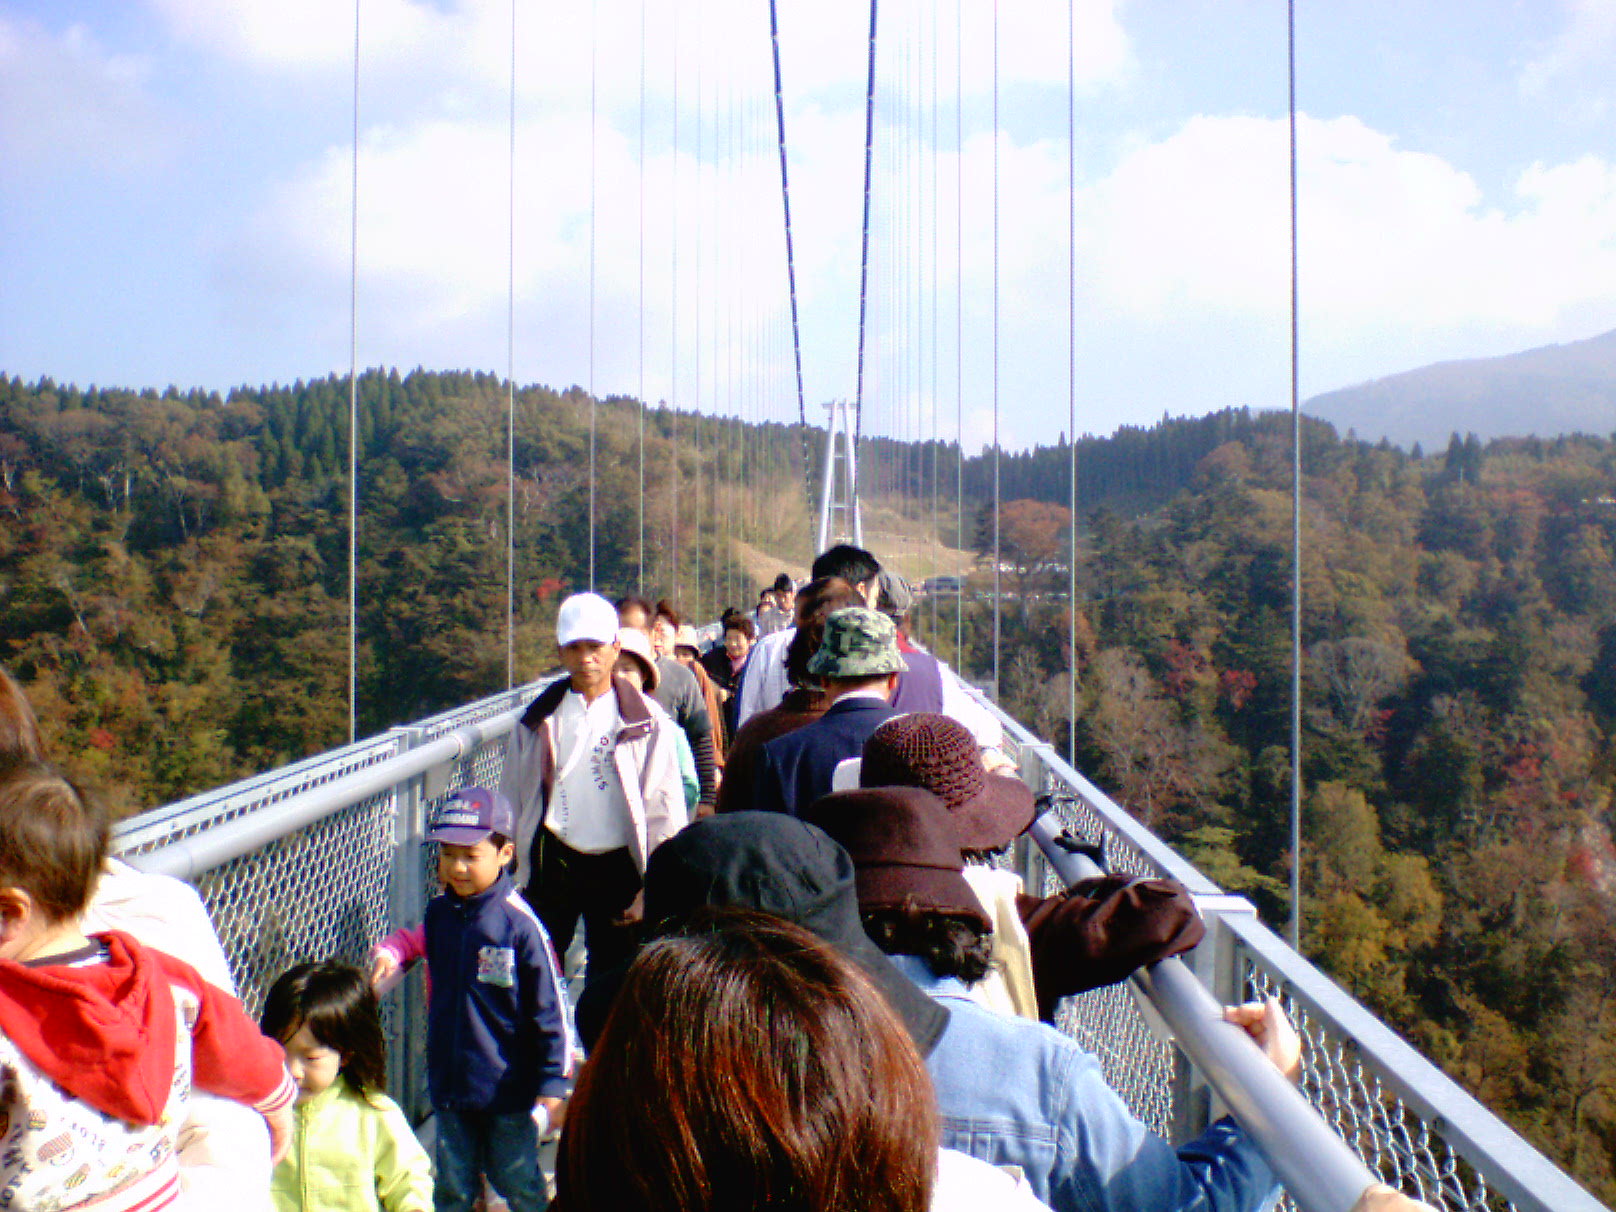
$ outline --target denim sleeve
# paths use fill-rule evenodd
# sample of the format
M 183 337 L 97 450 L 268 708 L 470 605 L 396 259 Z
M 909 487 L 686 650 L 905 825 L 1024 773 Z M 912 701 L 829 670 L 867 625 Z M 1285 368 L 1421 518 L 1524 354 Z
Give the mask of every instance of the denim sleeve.
M 1277 1178 L 1254 1143 L 1232 1119 L 1221 1119 L 1196 1139 L 1176 1149 L 1136 1119 L 1102 1076 L 1097 1060 L 1074 1047 L 1068 1107 L 1058 1141 L 1058 1170 L 1051 1188 L 1051 1204 L 1062 1212 L 1126 1212 L 1147 1208 L 1157 1212 L 1256 1212 L 1270 1205 L 1279 1192 Z

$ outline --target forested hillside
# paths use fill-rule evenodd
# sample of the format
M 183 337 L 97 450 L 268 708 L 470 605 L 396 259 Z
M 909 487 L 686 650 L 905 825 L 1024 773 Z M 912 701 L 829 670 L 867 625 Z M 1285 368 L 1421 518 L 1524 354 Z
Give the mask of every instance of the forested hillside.
M 1304 427 L 1304 910 L 1307 950 L 1339 980 L 1605 1198 L 1616 1201 L 1616 857 L 1611 841 L 1616 757 L 1616 440 L 1458 440 L 1430 458 L 1340 438 L 1325 424 Z M 214 395 L 78 389 L 0 378 L 0 660 L 27 683 L 54 753 L 129 810 L 158 804 L 338 744 L 346 738 L 347 384 L 340 378 Z M 1283 922 L 1289 865 L 1289 417 L 1233 411 L 1079 442 L 1078 646 L 1069 650 L 1067 445 L 1004 458 L 1004 694 L 1009 710 L 1064 748 L 1069 662 L 1079 671 L 1078 761 L 1099 783 L 1219 881 Z M 506 384 L 491 375 L 370 372 L 360 379 L 359 706 L 362 735 L 504 686 Z M 752 597 L 744 552 L 805 564 L 808 524 L 800 433 L 646 410 L 646 588 L 675 594 L 697 616 Z M 516 510 L 518 676 L 547 668 L 557 597 L 588 583 L 589 397 L 532 386 L 517 391 Z M 639 564 L 641 407 L 633 400 L 598 403 L 597 580 L 608 593 L 635 587 Z M 950 508 L 954 448 L 870 442 L 862 482 L 896 515 L 928 519 L 934 454 Z M 938 651 L 978 678 L 991 668 L 989 605 L 967 594 L 966 653 L 956 654 L 949 610 L 931 637 Z M 978 514 L 987 461 L 966 463 L 969 519 Z
M 1306 427 L 1303 533 L 1304 945 L 1310 956 L 1608 1201 L 1616 1200 L 1616 874 L 1612 837 L 1616 751 L 1616 442 L 1596 439 L 1459 441 L 1445 455 L 1416 461 L 1391 448 L 1338 440 L 1326 425 Z M 1164 508 L 1134 516 L 1103 507 L 1086 514 L 1078 572 L 1078 764 L 1224 886 L 1253 896 L 1276 925 L 1288 912 L 1290 478 L 1288 417 L 1232 418 L 1237 436 L 1201 456 Z M 1027 588 L 1003 613 L 1006 707 L 1064 750 L 1067 740 L 1069 635 L 1064 543 L 1047 544 L 1049 502 L 1006 502 L 1001 514 L 1008 589 Z M 967 666 L 988 668 L 990 620 L 979 602 L 967 616 Z M 1043 452 L 1053 502 L 1067 499 L 1056 450 Z M 946 611 L 936 644 L 949 654 L 955 629 Z M 1162 429 L 1179 446 L 1197 429 L 1178 422 Z
M 347 382 L 333 379 L 216 394 L 77 389 L 0 378 L 0 660 L 26 681 L 55 752 L 101 783 L 125 810 L 155 805 L 345 742 L 347 735 Z M 369 372 L 360 379 L 358 730 L 362 736 L 481 696 L 505 686 L 506 385 L 493 375 Z M 779 425 L 755 427 L 650 409 L 647 414 L 645 515 L 648 589 L 670 591 L 676 550 L 684 602 L 745 596 L 745 581 L 731 556 L 731 539 L 806 558 L 807 530 L 800 435 Z M 554 664 L 551 629 L 558 596 L 589 583 L 589 397 L 535 386 L 518 392 L 515 492 L 518 678 L 532 677 Z M 640 406 L 610 399 L 598 405 L 596 513 L 597 582 L 610 593 L 636 587 L 640 528 Z M 680 468 L 677 529 L 671 476 L 676 437 Z

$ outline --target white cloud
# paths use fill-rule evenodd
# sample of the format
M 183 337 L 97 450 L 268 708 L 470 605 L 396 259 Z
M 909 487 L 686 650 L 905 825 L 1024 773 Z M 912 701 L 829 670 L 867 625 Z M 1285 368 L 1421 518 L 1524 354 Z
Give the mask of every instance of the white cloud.
M 148 0 L 177 38 L 207 52 L 265 69 L 298 71 L 351 68 L 355 35 L 355 5 L 326 0 Z M 363 60 L 373 57 L 383 60 L 434 45 L 452 49 L 461 41 L 463 22 L 433 5 L 412 0 L 366 0 L 359 12 Z
M 1434 336 L 1482 325 L 1527 334 L 1548 334 L 1569 310 L 1611 298 L 1616 271 L 1616 166 L 1593 156 L 1562 166 L 1534 166 L 1518 176 L 1509 206 L 1488 205 L 1474 178 L 1437 156 L 1401 148 L 1393 138 L 1351 117 L 1320 121 L 1303 115 L 1299 124 L 1301 274 L 1303 303 L 1315 341 L 1350 343 L 1368 331 L 1391 327 Z M 1165 141 L 1138 149 L 1079 201 L 1080 212 L 1092 210 L 1091 242 L 1099 279 L 1117 303 L 1165 322 L 1182 307 L 1269 316 L 1288 306 L 1288 186 L 1285 121 L 1237 117 L 1197 117 Z
M 1522 92 L 1529 96 L 1539 95 L 1564 77 L 1582 74 L 1592 68 L 1607 74 L 1616 53 L 1616 3 L 1611 0 L 1566 0 L 1567 16 L 1564 27 L 1539 53 L 1525 64 L 1519 78 Z
M 1473 177 L 1439 157 L 1410 149 L 1355 118 L 1317 119 L 1300 118 L 1300 249 L 1303 394 L 1447 358 L 1499 352 L 1589 335 L 1616 325 L 1616 164 L 1594 156 L 1521 172 L 1503 202 L 1489 202 Z M 1159 141 L 1138 143 L 1100 179 L 1080 184 L 1078 196 L 1077 323 L 1080 429 L 1153 422 L 1165 409 L 1189 413 L 1227 405 L 1280 406 L 1288 401 L 1289 241 L 1287 130 L 1285 119 L 1201 115 Z M 1003 432 L 1048 441 L 1066 425 L 1068 333 L 1066 149 L 1053 142 L 1018 144 L 1001 134 L 999 391 Z M 964 153 L 963 323 L 967 445 L 985 439 L 989 417 L 979 406 L 992 392 L 991 138 L 970 139 Z M 926 355 L 926 315 L 902 299 L 877 304 L 875 346 L 900 343 L 897 362 Z M 952 199 L 944 196 L 940 342 L 951 363 L 954 288 Z M 930 406 L 908 403 L 902 420 L 877 379 L 876 429 L 912 424 Z M 945 379 L 944 417 L 952 416 L 952 386 Z M 954 158 L 945 155 L 942 179 L 953 182 Z M 878 226 L 877 243 L 890 238 L 891 219 Z
M 149 94 L 151 65 L 142 57 L 108 51 L 85 26 L 75 24 L 58 34 L 33 21 L 12 19 L 0 13 L 0 150 L 11 167 L 41 168 L 74 164 L 116 169 L 146 166 L 171 145 L 171 124 Z
M 1316 390 L 1437 359 L 1587 335 L 1591 323 L 1616 324 L 1616 168 L 1598 157 L 1527 169 L 1504 199 L 1489 199 L 1466 171 L 1351 117 L 1301 119 L 1303 387 Z M 1078 191 L 1078 373 L 1093 429 L 1230 403 L 1279 404 L 1288 398 L 1288 176 L 1284 119 L 1203 114 L 1158 139 L 1138 138 Z M 506 0 L 470 0 L 458 6 L 367 0 L 367 66 L 429 81 L 416 105 L 371 104 L 360 171 L 361 360 L 503 369 L 507 279 L 505 78 L 510 54 Z M 767 323 L 771 368 L 788 377 L 783 256 L 766 14 L 761 5 L 707 0 L 708 29 L 697 28 L 690 5 L 647 7 L 647 139 L 644 309 L 646 394 L 693 401 L 699 364 L 703 407 L 732 401 L 736 388 L 714 369 L 713 332 Z M 943 433 L 952 435 L 954 297 L 959 287 L 967 444 L 985 436 L 992 381 L 992 136 L 971 136 L 960 159 L 942 122 L 936 214 L 912 209 L 930 162 L 910 156 L 907 182 L 890 176 L 894 144 L 883 143 L 875 204 L 867 427 L 914 432 L 929 425 L 930 325 L 939 330 Z M 590 240 L 589 5 L 520 25 L 516 291 L 519 377 L 582 383 L 588 377 Z M 856 355 L 865 2 L 830 0 L 781 12 L 808 402 L 852 393 Z M 1068 195 L 1065 143 L 999 135 L 1000 432 L 1008 443 L 1052 438 L 1066 415 Z M 639 4 L 601 0 L 595 159 L 596 388 L 639 390 Z M 314 304 L 346 336 L 350 150 L 337 146 L 272 189 L 246 232 L 219 250 L 227 292 L 245 300 L 237 321 Z M 1057 89 L 1065 83 L 1064 5 L 1002 9 L 1003 80 Z M 154 0 L 203 36 L 278 70 L 296 60 L 297 45 L 249 38 L 214 12 L 269 22 L 263 5 Z M 1133 60 L 1113 2 L 1082 6 L 1080 79 L 1089 87 L 1125 78 Z M 883 63 L 917 65 L 913 19 L 931 9 L 897 0 L 883 7 Z M 709 158 L 731 94 L 739 98 L 743 182 L 734 190 Z M 967 94 L 978 98 L 985 78 L 984 7 L 966 2 Z M 682 111 L 676 184 L 668 111 L 677 45 Z M 960 269 L 953 254 L 956 171 L 965 181 Z M 671 225 L 679 212 L 679 298 L 673 299 Z M 694 164 L 699 80 L 707 167 Z M 720 228 L 738 239 L 716 264 L 710 235 Z M 670 380 L 674 324 L 679 327 L 679 382 Z M 941 29 L 938 48 L 951 64 L 952 28 Z M 940 265 L 929 265 L 931 225 L 936 224 Z M 935 287 L 937 316 L 915 301 Z M 696 262 L 698 220 L 706 259 Z

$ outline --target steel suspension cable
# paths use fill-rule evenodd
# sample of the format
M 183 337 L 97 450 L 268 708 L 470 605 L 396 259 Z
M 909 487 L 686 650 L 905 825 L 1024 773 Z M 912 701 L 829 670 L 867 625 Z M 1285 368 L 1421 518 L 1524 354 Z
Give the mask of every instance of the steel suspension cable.
M 1294 951 L 1301 951 L 1301 692 L 1301 603 L 1302 581 L 1301 518 L 1301 427 L 1299 405 L 1299 332 L 1298 209 L 1295 8 L 1294 0 L 1287 0 L 1290 227 L 1290 377 L 1292 436 L 1292 543 L 1291 660 L 1291 840 L 1292 844 L 1290 942 Z
M 511 41 L 508 128 L 508 294 L 507 303 L 507 436 L 506 567 L 506 690 L 515 686 L 514 617 L 515 542 L 514 444 L 515 422 L 514 345 L 516 116 L 517 43 L 516 38 L 516 0 L 511 0 L 510 13 Z
M 670 48 L 672 56 L 672 146 L 671 169 L 672 177 L 670 231 L 671 260 L 670 281 L 671 304 L 670 311 L 670 474 L 669 478 L 670 520 L 669 564 L 671 571 L 671 590 L 676 598 L 680 579 L 678 490 L 679 468 L 678 448 L 679 382 L 679 228 L 679 74 L 680 0 L 673 0 L 673 34 Z
M 1001 643 L 1002 639 L 1000 454 L 999 431 L 999 347 L 1000 340 L 999 187 L 999 2 L 995 0 L 992 7 L 992 221 L 992 413 L 993 467 L 993 691 L 995 703 L 1001 702 Z
M 705 98 L 704 88 L 705 66 L 704 60 L 706 7 L 704 0 L 697 0 L 697 37 L 695 95 L 695 230 L 693 259 L 695 267 L 694 294 L 694 396 L 690 430 L 694 461 L 692 518 L 694 522 L 693 555 L 694 568 L 692 601 L 700 608 L 703 534 L 701 521 L 702 501 L 701 476 L 701 440 L 704 416 L 702 391 L 703 317 L 706 293 L 703 289 L 704 141 L 703 135 Z
M 931 574 L 933 578 L 933 590 L 930 595 L 931 620 L 930 641 L 938 647 L 939 611 L 935 579 L 939 574 L 940 551 L 939 500 L 939 447 L 938 400 L 939 388 L 938 365 L 938 280 L 939 276 L 938 233 L 938 49 L 940 28 L 936 6 L 931 8 L 932 34 L 929 59 L 930 77 L 929 114 L 931 122 L 931 134 L 929 142 L 929 168 L 931 288 L 927 295 L 931 310 L 930 414 L 931 494 Z
M 803 461 L 805 496 L 811 511 L 814 497 L 811 481 L 812 465 L 806 416 L 797 288 L 794 258 L 794 242 L 791 214 L 786 131 L 783 104 L 783 89 L 778 24 L 777 0 L 770 0 L 769 10 L 777 133 L 790 305 L 791 330 L 794 359 L 799 428 Z
M 352 148 L 350 234 L 350 348 L 348 525 L 349 529 L 348 573 L 348 738 L 351 745 L 357 738 L 357 524 L 358 502 L 358 449 L 357 325 L 359 142 L 360 30 L 361 0 L 355 0 L 352 108 Z
M 956 327 L 955 340 L 956 363 L 956 503 L 957 517 L 956 552 L 964 552 L 963 495 L 963 204 L 963 0 L 955 0 L 956 48 L 955 62 L 956 130 L 956 215 L 955 268 L 956 288 L 955 307 Z M 956 598 L 956 669 L 966 675 L 963 644 L 963 604 L 966 578 L 961 576 Z
M 1068 606 L 1069 610 L 1068 759 L 1075 769 L 1077 759 L 1077 704 L 1078 618 L 1077 583 L 1078 533 L 1077 510 L 1076 364 L 1075 349 L 1076 321 L 1076 237 L 1075 42 L 1075 2 L 1068 0 L 1068 287 L 1069 355 L 1068 362 L 1069 414 L 1068 433 L 1070 468 L 1069 479 L 1071 540 L 1069 558 Z
M 645 384 L 645 217 L 646 213 L 645 152 L 647 0 L 640 0 L 638 140 L 637 147 L 638 195 L 637 282 L 637 393 L 639 400 L 638 451 L 639 471 L 637 570 L 636 592 L 643 596 L 645 588 L 646 502 L 646 416 L 647 410 Z
M 871 172 L 872 166 L 876 64 L 878 0 L 871 0 L 868 57 L 868 76 L 866 104 L 863 208 L 858 346 L 853 447 L 855 453 L 861 435 L 864 380 L 870 230 Z
M 595 591 L 597 564 L 597 403 L 595 379 L 596 335 L 597 190 L 597 141 L 598 116 L 597 93 L 598 65 L 598 1 L 591 0 L 590 121 L 591 136 L 590 147 L 589 193 L 590 203 L 588 297 L 588 376 L 589 412 L 588 523 L 589 548 L 588 581 L 590 592 Z

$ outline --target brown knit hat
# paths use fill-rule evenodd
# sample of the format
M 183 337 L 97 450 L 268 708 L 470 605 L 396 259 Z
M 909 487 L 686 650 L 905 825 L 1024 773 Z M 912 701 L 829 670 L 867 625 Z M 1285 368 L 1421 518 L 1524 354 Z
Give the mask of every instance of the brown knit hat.
M 860 770 L 861 787 L 906 786 L 924 788 L 939 797 L 953 814 L 963 850 L 995 850 L 1005 846 L 1029 827 L 1037 815 L 1033 791 L 1017 779 L 985 773 L 976 739 L 962 723 L 938 713 L 910 713 L 893 718 L 880 726 L 865 743 Z

